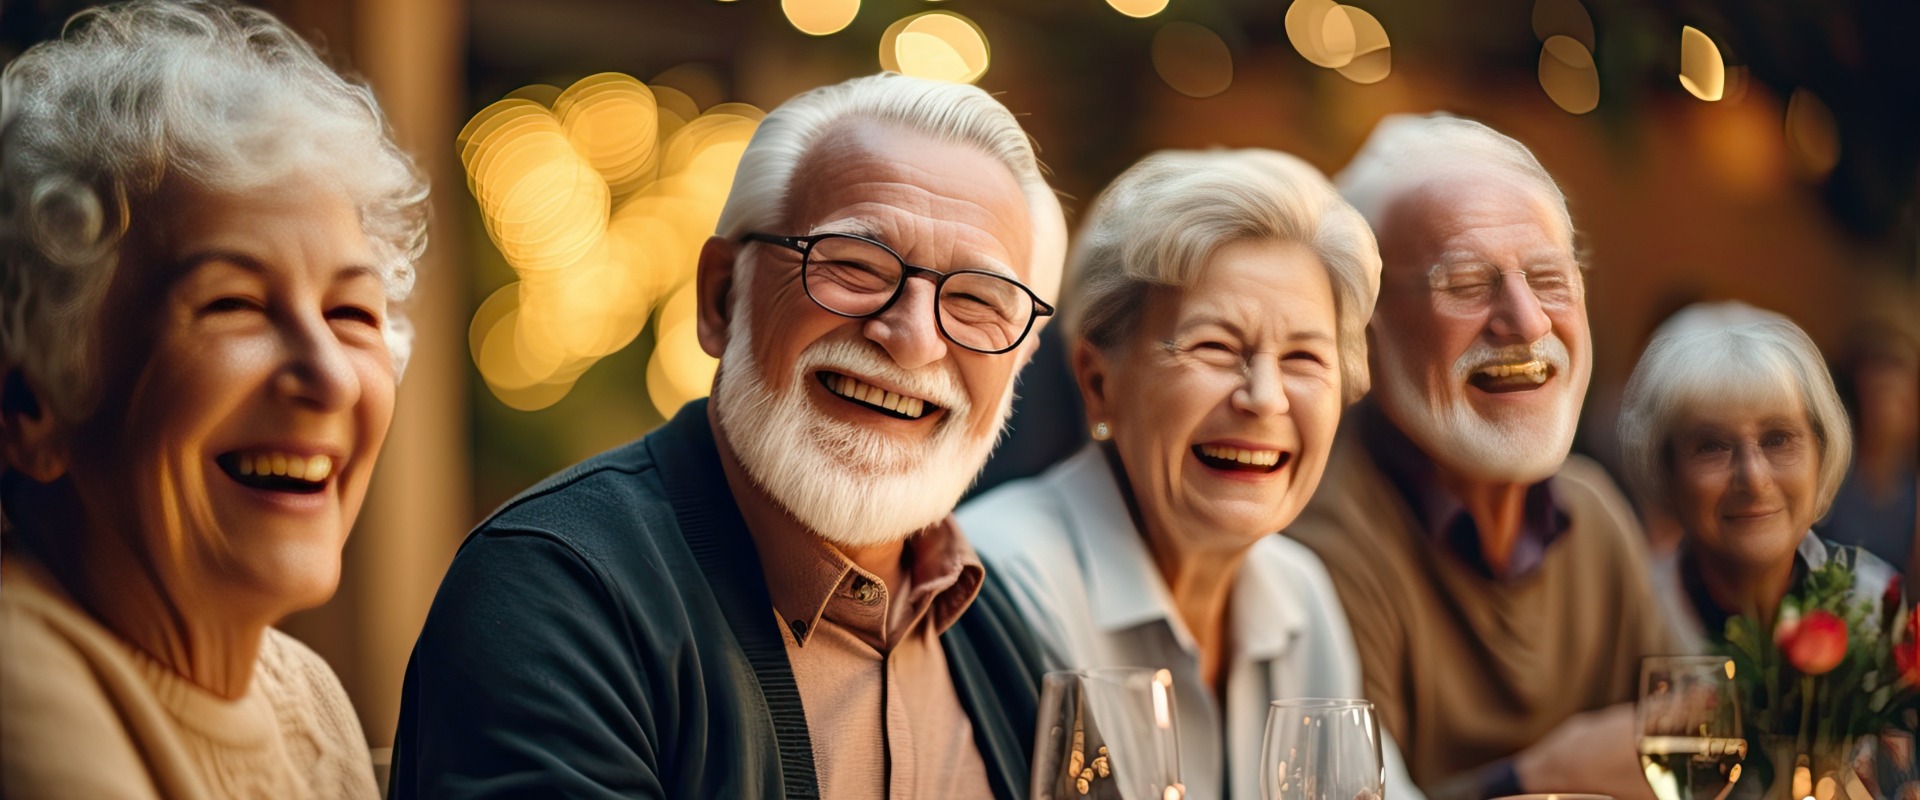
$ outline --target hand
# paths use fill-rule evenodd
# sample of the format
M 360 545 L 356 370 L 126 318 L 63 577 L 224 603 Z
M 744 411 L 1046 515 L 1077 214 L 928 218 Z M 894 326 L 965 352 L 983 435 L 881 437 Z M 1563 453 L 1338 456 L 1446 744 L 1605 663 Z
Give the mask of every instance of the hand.
M 1517 754 L 1514 761 L 1515 772 L 1522 788 L 1529 793 L 1556 792 L 1605 794 L 1620 800 L 1655 800 L 1639 766 L 1637 751 L 1635 707 L 1630 702 L 1573 715 L 1531 747 Z

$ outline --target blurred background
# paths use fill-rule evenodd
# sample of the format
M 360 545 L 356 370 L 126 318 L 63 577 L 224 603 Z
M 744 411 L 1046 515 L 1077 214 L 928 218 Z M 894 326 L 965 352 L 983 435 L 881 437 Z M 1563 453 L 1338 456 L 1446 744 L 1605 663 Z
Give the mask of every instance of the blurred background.
M 1906 1 L 1550 0 L 969 0 L 274 0 L 262 3 L 375 88 L 401 142 L 435 182 L 433 240 L 410 311 L 420 332 L 390 438 L 335 601 L 283 624 L 328 658 L 353 696 L 375 747 L 391 743 L 404 662 L 443 570 L 466 530 L 500 502 L 565 465 L 643 434 L 705 388 L 713 365 L 693 343 L 684 285 L 758 112 L 812 87 L 885 68 L 982 85 L 1018 114 L 1036 139 L 1073 220 L 1111 177 L 1153 149 L 1248 145 L 1282 149 L 1336 173 L 1385 114 L 1444 110 L 1479 119 L 1527 143 L 1565 188 L 1587 258 L 1596 365 L 1579 448 L 1608 461 L 1617 393 L 1652 328 L 1688 301 L 1735 298 L 1792 316 L 1843 366 L 1867 343 L 1915 335 L 1920 256 L 1915 197 L 1920 184 L 1920 4 Z M 982 482 L 1032 473 L 1076 447 L 1084 426 L 1053 330 L 1025 378 L 1014 431 Z M 0 59 L 53 36 L 83 1 L 0 0 Z

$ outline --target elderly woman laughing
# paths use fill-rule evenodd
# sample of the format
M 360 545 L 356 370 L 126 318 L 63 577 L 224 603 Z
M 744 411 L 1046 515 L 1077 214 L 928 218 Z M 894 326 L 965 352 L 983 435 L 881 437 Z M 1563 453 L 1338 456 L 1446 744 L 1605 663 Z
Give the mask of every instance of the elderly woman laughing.
M 1380 261 L 1371 232 L 1320 173 L 1292 156 L 1261 150 L 1157 153 L 1126 171 L 1097 200 L 1071 261 L 1072 362 L 1097 442 L 1039 477 L 1003 486 L 960 509 L 959 520 L 993 567 L 1000 570 L 1056 665 L 1071 667 L 1168 667 L 1180 708 L 1182 779 L 1192 797 L 1258 798 L 1260 745 L 1269 701 L 1289 696 L 1359 697 L 1359 666 L 1339 602 L 1320 563 L 1303 546 L 1273 535 L 1295 518 L 1319 482 L 1343 407 L 1367 390 L 1365 329 L 1376 295 Z M 1391 756 L 1388 791 L 1397 799 L 1419 796 Z
M 0 794 L 9 797 L 373 797 L 376 789 L 364 737 L 339 681 L 314 653 L 269 626 L 289 613 L 324 603 L 337 587 L 343 549 L 392 416 L 396 382 L 409 340 L 389 304 L 407 295 L 425 239 L 425 182 L 391 140 L 369 90 L 337 77 L 299 37 L 264 12 L 205 2 L 138 2 L 83 12 L 62 35 L 12 61 L 0 82 L 0 265 L 0 439 L 5 458 L 0 487 L 7 525 L 0 593 Z
M 1838 557 L 1854 568 L 1856 599 L 1877 607 L 1896 570 L 1870 553 L 1823 540 L 1810 527 L 1828 510 L 1848 466 L 1852 442 L 1846 415 L 1817 347 L 1787 318 L 1734 302 L 1685 308 L 1658 331 L 1629 379 L 1619 423 L 1628 476 L 1648 507 L 1672 515 L 1685 534 L 1677 556 L 1655 566 L 1655 589 L 1672 626 L 1689 648 L 1697 651 L 1720 639 L 1730 615 L 1749 614 L 1772 620 L 1784 598 L 1810 571 Z

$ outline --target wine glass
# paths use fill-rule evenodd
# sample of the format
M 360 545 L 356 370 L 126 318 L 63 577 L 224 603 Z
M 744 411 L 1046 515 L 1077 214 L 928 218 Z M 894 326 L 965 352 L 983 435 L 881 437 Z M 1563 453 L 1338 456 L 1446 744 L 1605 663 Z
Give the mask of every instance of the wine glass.
M 1658 800 L 1724 800 L 1737 784 L 1748 749 L 1743 730 L 1733 662 L 1722 656 L 1651 656 L 1643 659 L 1636 715 L 1640 734 L 1637 748 L 1645 777 Z
M 1262 749 L 1261 782 L 1263 800 L 1382 800 L 1384 793 L 1380 727 L 1375 709 L 1370 701 L 1355 699 L 1298 698 L 1273 701 L 1270 707 Z
M 1030 788 L 1031 800 L 1081 800 L 1085 798 L 1115 798 L 1123 800 L 1182 800 L 1185 790 L 1178 777 L 1179 760 L 1171 677 L 1167 670 L 1111 668 L 1049 672 L 1044 676 Z

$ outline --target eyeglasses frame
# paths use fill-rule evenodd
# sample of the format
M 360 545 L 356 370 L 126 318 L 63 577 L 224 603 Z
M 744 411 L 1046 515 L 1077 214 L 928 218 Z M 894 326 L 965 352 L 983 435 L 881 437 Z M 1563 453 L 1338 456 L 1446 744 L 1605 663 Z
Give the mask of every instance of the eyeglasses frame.
M 1025 284 L 1003 273 L 979 269 L 959 269 L 946 272 L 909 263 L 887 244 L 863 235 L 841 232 L 830 232 L 801 236 L 783 236 L 759 232 L 749 232 L 741 236 L 741 242 L 757 242 L 776 245 L 802 254 L 802 286 L 809 299 L 822 309 L 839 316 L 852 319 L 867 319 L 883 315 L 903 296 L 908 279 L 923 274 L 934 283 L 936 328 L 946 340 L 969 351 L 989 355 L 1003 354 L 1018 348 L 1031 333 L 1037 319 L 1054 315 L 1056 309 Z M 895 258 L 903 269 L 892 295 L 874 311 L 861 314 L 851 314 L 832 308 L 814 296 L 806 278 L 811 262 L 810 255 L 817 242 L 832 238 L 851 239 L 878 247 Z M 1027 294 L 1033 304 L 1033 311 L 1022 331 L 1009 346 L 996 350 L 985 350 L 960 342 L 946 330 L 939 301 L 940 291 L 951 277 L 966 274 L 979 274 L 1011 283 Z

